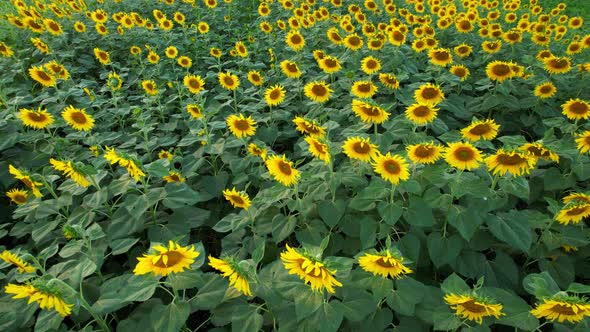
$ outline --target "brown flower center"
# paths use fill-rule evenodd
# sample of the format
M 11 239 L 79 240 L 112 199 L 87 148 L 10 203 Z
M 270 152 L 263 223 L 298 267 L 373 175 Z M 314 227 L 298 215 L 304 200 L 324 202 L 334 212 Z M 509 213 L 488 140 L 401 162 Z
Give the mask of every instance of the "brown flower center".
M 394 260 L 393 262 L 388 259 L 384 258 L 386 257 L 381 257 L 375 261 L 376 264 L 382 267 L 387 268 L 395 267 L 397 265 Z
M 232 77 L 230 76 L 225 76 L 223 79 L 224 82 L 227 86 L 232 87 L 234 85 L 234 81 Z
M 194 78 L 189 80 L 189 86 L 194 89 L 197 89 L 201 87 L 200 83 L 196 78 L 195 80 Z
M 446 61 L 449 59 L 450 55 L 448 52 L 444 51 L 437 51 L 433 53 L 433 56 L 436 60 L 441 61 Z
M 485 306 L 478 304 L 473 300 L 471 299 L 461 304 L 466 310 L 471 312 L 474 313 L 482 313 L 487 311 L 485 307 Z
M 474 152 L 471 148 L 467 147 L 461 147 L 457 149 L 456 149 L 454 153 L 455 158 L 459 160 L 464 162 L 473 160 L 475 156 Z
M 507 76 L 512 73 L 510 66 L 509 66 L 505 64 L 497 64 L 492 67 L 492 70 L 491 70 L 494 75 L 501 77 Z
M 60 31 L 60 27 L 57 23 L 53 22 L 50 22 L 48 26 L 49 26 L 50 29 L 57 32 L 58 31 Z
M 438 96 L 439 98 L 439 92 L 436 88 L 430 87 L 426 87 L 421 91 L 421 95 L 423 98 L 428 100 L 437 98 Z
M 521 156 L 522 155 L 516 154 L 509 154 L 503 153 L 505 154 L 501 154 L 496 157 L 497 162 L 501 165 L 507 166 L 511 166 L 520 165 L 526 163 L 526 159 Z
M 249 122 L 245 119 L 237 119 L 239 120 L 234 121 L 234 126 L 240 131 L 246 131 L 250 129 L 251 128 Z
M 351 46 L 355 47 L 360 45 L 360 38 L 356 36 L 351 36 L 353 37 L 348 38 L 348 42 Z
M 17 204 L 21 204 L 26 203 L 27 199 L 26 200 L 26 196 L 17 193 L 13 197 L 12 195 L 13 202 L 14 200 Z
M 281 173 L 288 176 L 292 174 L 292 171 L 291 167 L 288 163 L 281 160 L 277 162 L 278 169 L 279 169 Z
M 363 93 L 368 93 L 372 91 L 372 87 L 370 83 L 364 83 L 357 85 L 358 92 L 359 91 Z
M 40 70 L 36 72 L 38 73 L 37 74 L 41 80 L 46 81 L 50 81 L 53 79 L 45 72 Z
M 352 147 L 355 152 L 359 154 L 367 154 L 371 151 L 371 147 L 368 143 L 362 142 L 355 142 Z
M 327 95 L 328 91 L 323 85 L 315 84 L 312 88 L 311 90 L 314 95 L 318 97 L 322 97 Z
M 551 59 L 549 62 L 549 66 L 555 69 L 563 69 L 568 67 L 569 63 L 567 60 L 563 59 Z
M 243 205 L 244 203 L 244 201 L 240 196 L 236 195 L 231 195 L 229 199 L 237 205 Z
M 570 209 L 565 213 L 569 216 L 576 216 L 584 213 L 588 210 L 588 206 L 579 206 Z
M 71 119 L 76 123 L 82 125 L 87 123 L 87 119 L 86 117 L 82 112 L 78 111 L 75 111 L 70 114 Z
M 589 110 L 587 105 L 583 103 L 576 101 L 571 104 L 568 106 L 569 111 L 575 114 L 579 114 L 581 115 L 586 114 Z
M 366 62 L 365 66 L 369 69 L 371 70 L 377 68 L 378 64 L 377 61 L 373 60 L 370 60 Z
M 423 105 L 419 105 L 421 106 L 416 107 L 413 111 L 414 116 L 419 117 L 426 117 L 430 115 L 431 113 L 431 109 L 427 106 Z
M 488 133 L 491 131 L 490 125 L 486 123 L 482 124 L 478 124 L 472 128 L 469 132 L 470 134 L 478 136 L 487 134 Z
M 405 36 L 401 32 L 397 31 L 394 31 L 392 34 L 392 39 L 398 42 L 402 42 L 403 41 Z
M 302 38 L 297 34 L 293 34 L 295 35 L 292 35 L 290 39 L 291 41 L 294 45 L 298 45 L 302 42 Z
M 29 115 L 28 116 L 31 121 L 36 122 L 42 122 L 46 121 L 47 117 L 46 115 L 42 113 L 32 112 L 27 114 Z
M 394 160 L 387 160 L 383 162 L 383 167 L 387 173 L 388 172 L 390 174 L 398 174 L 401 172 L 401 168 L 398 162 Z
M 414 150 L 414 153 L 417 157 L 422 158 L 428 158 L 434 155 L 435 149 L 427 146 L 421 145 Z
M 336 68 L 338 64 L 337 61 L 336 61 L 332 59 L 325 59 L 324 61 L 324 65 L 329 68 Z
M 166 253 L 159 256 L 161 257 L 153 264 L 156 266 L 160 268 L 165 268 L 169 267 L 174 266 L 180 262 L 181 262 L 184 257 L 182 254 L 176 251 L 170 251 Z M 165 263 L 163 258 L 167 256 L 167 262 Z
M 296 73 L 298 72 L 298 68 L 296 64 L 292 63 L 288 63 L 286 66 L 287 70 L 292 73 Z
M 281 94 L 281 90 L 279 89 L 274 89 L 270 92 L 269 97 L 272 100 L 278 100 L 280 98 Z

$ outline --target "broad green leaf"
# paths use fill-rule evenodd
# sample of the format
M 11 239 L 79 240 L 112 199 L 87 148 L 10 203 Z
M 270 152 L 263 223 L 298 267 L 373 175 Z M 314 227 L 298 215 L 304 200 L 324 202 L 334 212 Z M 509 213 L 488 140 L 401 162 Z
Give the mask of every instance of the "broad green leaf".
M 432 232 L 427 239 L 427 245 L 430 258 L 437 268 L 452 261 L 460 254 L 465 242 L 457 233 L 447 237 L 443 237 L 441 233 L 437 232 Z
M 314 292 L 311 289 L 301 292 L 295 296 L 294 300 L 295 306 L 295 312 L 298 322 L 310 316 L 315 313 L 315 311 L 319 309 L 323 302 L 323 298 L 321 294 L 322 293 Z
M 327 226 L 331 228 L 337 225 L 343 216 L 345 212 L 346 208 L 345 202 L 342 200 L 336 200 L 335 202 L 329 201 L 318 202 L 318 212 L 322 220 Z
M 154 307 L 150 316 L 155 331 L 170 332 L 176 332 L 180 330 L 188 318 L 190 313 L 190 306 L 188 302 L 184 301 L 179 301 L 177 302 L 173 302 L 167 305 L 161 305 Z
M 524 253 L 528 253 L 530 247 L 533 239 L 533 233 L 530 225 L 527 220 L 524 220 L 516 215 L 510 213 L 497 215 L 488 214 L 486 221 L 490 231 L 495 237 L 511 246 L 524 252 Z
M 481 217 L 480 212 L 475 209 L 471 207 L 466 207 L 454 205 L 450 209 L 447 218 L 449 224 L 456 228 L 464 239 L 467 241 L 471 240 L 475 233 L 483 222 L 483 218 Z
M 336 310 L 341 310 L 343 313 L 345 318 L 353 322 L 360 321 L 370 313 L 374 311 L 376 304 L 368 293 L 358 290 L 351 290 L 347 292 L 342 302 L 335 302 L 333 306 L 340 307 L 340 308 Z
M 409 224 L 413 226 L 426 227 L 433 226 L 435 222 L 434 216 L 432 210 L 425 200 L 419 197 L 415 196 L 411 196 L 409 200 L 409 206 L 407 210 L 404 214 L 404 218 Z
M 200 194 L 192 189 L 184 183 L 171 183 L 166 185 L 166 196 L 163 201 L 163 205 L 171 209 L 180 208 L 186 205 L 192 205 L 198 202 L 203 201 Z
M 533 295 L 539 299 L 546 297 L 550 297 L 561 290 L 548 272 L 545 271 L 541 273 L 535 273 L 527 275 L 523 280 L 523 287 L 528 293 Z
M 571 283 L 567 289 L 567 292 L 582 294 L 586 294 L 590 293 L 590 286 L 578 283 Z
M 279 243 L 289 236 L 294 230 L 297 225 L 297 218 L 294 216 L 290 216 L 286 217 L 280 214 L 273 218 L 272 223 L 272 236 L 275 243 Z
M 470 290 L 469 286 L 465 282 L 465 281 L 453 272 L 450 276 L 445 279 L 441 285 L 442 292 L 449 294 L 450 293 L 461 294 L 469 291 Z
M 403 208 L 402 205 L 395 202 L 393 203 L 380 202 L 378 205 L 378 210 L 379 214 L 388 225 L 393 226 L 397 223 L 403 212 Z
M 100 297 L 92 306 L 93 310 L 100 314 L 104 314 L 115 311 L 135 301 L 143 302 L 149 299 L 154 293 L 158 284 L 157 279 L 150 275 L 137 276 L 135 275 L 126 274 L 124 275 L 115 277 L 106 281 L 100 288 Z
M 204 284 L 199 289 L 195 297 L 191 302 L 191 307 L 200 310 L 209 310 L 217 306 L 223 301 L 228 285 L 228 280 L 215 273 L 208 273 L 203 276 Z

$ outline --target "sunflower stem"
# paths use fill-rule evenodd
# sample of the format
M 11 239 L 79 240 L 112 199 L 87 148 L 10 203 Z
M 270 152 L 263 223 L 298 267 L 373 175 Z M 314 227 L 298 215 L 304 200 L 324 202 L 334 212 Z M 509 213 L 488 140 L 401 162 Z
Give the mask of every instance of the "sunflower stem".
M 234 110 L 237 114 L 238 109 L 236 90 L 235 88 L 233 91 L 234 106 Z
M 499 178 L 498 174 L 496 174 L 493 179 L 491 185 L 490 189 L 493 191 L 494 190 L 499 179 Z
M 378 134 L 378 128 L 377 123 L 374 123 L 374 135 L 377 136 Z
M 396 185 L 394 184 L 391 185 L 390 196 L 390 204 L 393 204 L 394 200 L 394 194 L 396 189 Z

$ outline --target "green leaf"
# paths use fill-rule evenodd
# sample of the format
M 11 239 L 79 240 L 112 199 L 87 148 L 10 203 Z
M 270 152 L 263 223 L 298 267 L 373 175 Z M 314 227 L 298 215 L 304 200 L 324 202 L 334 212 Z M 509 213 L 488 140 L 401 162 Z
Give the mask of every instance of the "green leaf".
M 433 314 L 433 318 L 434 324 L 433 329 L 436 331 L 440 330 L 443 331 L 454 330 L 458 328 L 462 324 L 462 320 L 457 316 L 453 313 L 449 311 L 448 307 L 439 307 L 437 311 L 436 309 Z
M 529 200 L 530 191 L 529 184 L 528 180 L 524 177 L 517 177 L 515 178 L 501 178 L 499 181 L 499 186 L 501 190 L 511 194 L 515 196 L 524 200 Z
M 536 273 L 527 275 L 523 280 L 523 286 L 526 291 L 539 299 L 546 297 L 550 297 L 561 290 L 548 272 L 545 271 L 541 273 Z
M 250 307 L 251 311 L 246 315 L 235 315 L 237 314 L 232 315 L 232 332 L 243 332 L 258 331 L 262 328 L 263 322 L 263 316 L 258 313 L 254 308 Z
M 188 318 L 190 313 L 190 306 L 188 302 L 180 300 L 182 301 L 173 302 L 168 305 L 160 305 L 153 308 L 151 315 L 152 325 L 155 331 L 170 332 L 176 332 L 181 329 Z
M 460 254 L 465 242 L 457 233 L 444 238 L 440 232 L 432 232 L 427 239 L 427 246 L 430 258 L 436 267 L 438 267 L 451 262 Z
M 589 294 L 590 292 L 590 286 L 578 283 L 571 283 L 567 289 L 567 292 L 575 293 L 580 294 Z
M 273 218 L 272 223 L 272 236 L 275 243 L 279 243 L 292 234 L 294 230 L 297 225 L 297 218 L 294 216 L 290 216 L 286 217 L 282 214 L 278 214 Z
M 369 314 L 375 310 L 376 304 L 373 300 L 370 294 L 364 291 L 358 290 L 348 290 L 342 302 L 335 302 L 334 305 L 339 308 L 344 315 L 347 319 L 354 322 L 360 321 L 364 318 Z
M 140 238 L 125 238 L 121 239 L 113 240 L 110 245 L 112 252 L 113 255 L 117 255 L 122 254 L 128 252 L 131 247 L 140 240 L 138 239 Z
M 495 237 L 516 249 L 523 251 L 523 252 L 527 254 L 532 243 L 533 236 L 533 232 L 528 220 L 523 220 L 522 218 L 518 218 L 519 215 L 512 213 L 508 213 L 506 214 L 502 214 L 496 215 L 488 214 L 486 221 L 490 231 Z
M 183 183 L 170 183 L 165 186 L 166 196 L 163 201 L 163 205 L 171 209 L 180 208 L 186 205 L 193 205 L 199 202 L 203 201 L 200 194 L 190 188 L 187 184 Z
M 432 210 L 425 200 L 419 197 L 415 196 L 410 196 L 409 202 L 409 206 L 407 210 L 404 214 L 404 218 L 410 225 L 422 227 L 426 227 L 433 226 L 435 222 L 434 216 Z
M 127 274 L 121 276 L 115 277 L 106 281 L 100 288 L 100 297 L 92 306 L 93 310 L 100 314 L 105 314 L 119 309 L 134 301 L 142 302 L 148 300 L 153 294 L 158 284 L 157 279 L 150 275 L 139 276 Z
M 187 270 L 182 273 L 170 274 L 167 279 L 172 284 L 175 289 L 180 290 L 195 288 L 203 284 L 203 273 L 198 270 Z
M 199 289 L 195 297 L 191 302 L 191 307 L 201 310 L 209 310 L 220 304 L 223 300 L 228 286 L 228 282 L 226 279 L 215 273 L 208 273 L 203 276 L 204 284 Z
M 403 212 L 403 209 L 402 205 L 396 202 L 392 203 L 380 202 L 378 205 L 378 210 L 379 214 L 388 225 L 393 226 L 397 223 Z
M 170 163 L 168 159 L 159 159 L 149 164 L 145 165 L 145 167 L 149 175 L 153 177 L 160 178 L 161 178 L 168 175 L 169 171 Z
M 497 302 L 503 305 L 502 311 L 504 314 L 497 320 L 498 324 L 507 325 L 527 331 L 532 331 L 539 325 L 539 321 L 532 315 L 530 313 L 531 308 L 526 301 L 509 291 L 499 288 L 484 287 L 481 291 L 483 295 L 490 296 Z
M 450 209 L 447 217 L 450 224 L 457 229 L 462 237 L 467 241 L 468 241 L 472 238 L 483 222 L 483 219 L 480 214 L 479 211 L 471 207 L 465 207 L 457 205 L 453 205 Z
M 444 293 L 450 293 L 461 294 L 470 291 L 470 287 L 464 282 L 464 280 L 454 273 L 448 276 L 441 285 L 441 288 Z
M 333 302 L 324 302 L 323 304 L 317 312 L 314 321 L 316 321 L 320 332 L 333 332 L 338 331 L 343 319 L 343 314 L 339 307 L 334 305 Z
M 300 292 L 296 295 L 294 299 L 295 307 L 295 312 L 298 322 L 310 316 L 315 313 L 315 311 L 319 309 L 323 302 L 323 298 L 321 294 L 317 292 L 313 292 L 309 287 L 304 291 Z
M 329 201 L 318 202 L 318 212 L 322 220 L 328 227 L 332 228 L 337 225 L 344 215 L 346 208 L 346 203 L 342 200 L 336 200 L 335 202 Z
M 399 312 L 400 314 L 410 316 L 414 315 L 415 307 L 416 304 L 421 302 L 423 298 L 423 284 L 411 278 L 407 277 L 396 281 L 396 288 L 387 298 L 387 303 L 395 312 Z
M 259 243 L 256 247 L 252 253 L 252 259 L 256 265 L 257 264 L 262 260 L 262 259 L 264 255 L 266 242 L 263 240 L 258 239 Z
M 41 310 L 38 315 L 35 325 L 34 332 L 43 332 L 53 330 L 57 330 L 64 318 L 57 312 L 53 310 Z

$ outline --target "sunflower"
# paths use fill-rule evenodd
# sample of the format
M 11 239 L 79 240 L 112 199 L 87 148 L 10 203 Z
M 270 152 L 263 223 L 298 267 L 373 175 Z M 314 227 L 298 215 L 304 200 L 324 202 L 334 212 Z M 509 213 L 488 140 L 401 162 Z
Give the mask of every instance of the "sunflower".
M 133 160 L 123 157 L 116 152 L 114 148 L 105 147 L 105 151 L 104 158 L 112 164 L 118 164 L 123 167 L 125 167 L 128 173 L 135 181 L 139 181 L 145 174 L 137 165 Z
M 297 64 L 294 62 L 287 60 L 285 60 L 280 63 L 280 67 L 283 73 L 289 78 L 299 78 L 302 74 Z
M 309 135 L 313 137 L 323 137 L 325 134 L 325 129 L 317 124 L 313 121 L 310 121 L 298 116 L 296 116 L 293 121 L 296 126 L 296 130 L 302 133 L 302 134 Z
M 151 248 L 154 253 L 148 254 L 144 254 L 143 257 L 137 257 L 138 263 L 133 272 L 136 275 L 141 275 L 151 273 L 153 272 L 155 276 L 166 276 L 173 273 L 180 273 L 185 271 L 185 269 L 190 269 L 190 265 L 195 262 L 195 258 L 199 256 L 199 252 L 195 251 L 194 246 L 183 247 L 173 241 L 169 241 L 168 247 L 157 245 Z
M 436 119 L 437 113 L 439 109 L 432 106 L 433 105 L 416 103 L 407 107 L 405 111 L 405 115 L 407 119 L 411 121 L 415 124 L 420 126 L 428 124 Z
M 499 52 L 501 49 L 502 43 L 500 40 L 496 40 L 494 41 L 486 41 L 482 42 L 482 47 L 483 51 L 489 54 L 493 54 Z
M 503 306 L 488 299 L 479 298 L 475 296 L 467 294 L 458 295 L 453 293 L 444 295 L 444 301 L 454 310 L 456 315 L 461 316 L 462 319 L 466 319 L 477 322 L 478 324 L 482 324 L 483 318 L 493 316 L 498 319 L 503 315 L 505 315 L 502 311 Z
M 263 161 L 266 160 L 267 154 L 267 149 L 260 147 L 253 143 L 250 143 L 248 147 L 248 152 L 250 155 L 260 157 Z
M 515 151 L 507 152 L 500 148 L 496 153 L 485 158 L 485 162 L 489 171 L 496 175 L 496 174 L 505 175 L 507 172 L 514 176 L 520 176 L 525 174 L 529 174 L 531 170 L 535 167 L 536 159 L 527 154 Z
M 562 114 L 564 114 L 568 119 L 573 120 L 588 119 L 590 116 L 590 103 L 584 100 L 578 98 L 568 100 L 566 103 L 561 105 L 562 110 Z
M 346 36 L 343 41 L 344 45 L 349 49 L 353 51 L 359 50 L 363 45 L 363 39 L 360 37 L 355 33 L 356 34 L 351 34 Z
M 569 19 L 568 26 L 573 29 L 577 29 L 580 28 L 583 24 L 584 19 L 581 17 L 573 17 Z
M 108 74 L 107 85 L 113 90 L 111 91 L 116 91 L 122 88 L 122 82 L 123 84 L 121 77 L 116 73 L 114 72 L 112 72 Z
M 236 75 L 232 74 L 229 71 L 224 73 L 222 72 L 218 73 L 218 78 L 221 85 L 224 89 L 231 91 L 235 90 L 239 87 L 240 83 L 239 79 Z
M 536 86 L 534 90 L 534 95 L 540 98 L 541 99 L 546 99 L 551 97 L 555 95 L 557 91 L 556 87 L 550 82 L 546 82 Z
M 343 143 L 342 147 L 344 154 L 348 156 L 350 159 L 359 160 L 366 162 L 370 162 L 372 158 L 376 158 L 379 153 L 378 148 L 376 145 L 370 143 L 370 138 L 363 138 L 356 136 L 347 138 Z
M 50 163 L 54 169 L 63 173 L 63 175 L 68 177 L 76 183 L 82 187 L 87 187 L 91 184 L 85 177 L 85 175 L 79 172 L 74 166 L 71 161 L 61 161 L 51 158 Z
M 101 64 L 106 65 L 110 63 L 110 56 L 109 52 L 102 50 L 99 48 L 94 48 L 94 53 L 95 57 Z
M 177 57 L 178 53 L 178 49 L 174 46 L 170 46 L 165 49 L 165 54 L 168 58 L 173 59 Z
M 370 75 L 378 72 L 381 68 L 381 64 L 380 60 L 372 56 L 366 56 L 361 62 L 361 70 L 367 74 L 368 75 Z
M 18 205 L 20 205 L 26 203 L 27 201 L 28 192 L 25 190 L 13 188 L 7 192 L 6 191 L 6 196 L 14 203 Z
M 305 45 L 305 40 L 304 38 L 298 30 L 290 30 L 286 36 L 285 39 L 285 43 L 293 50 L 297 52 L 301 50 Z
M 177 63 L 178 65 L 184 68 L 190 68 L 192 65 L 192 59 L 187 56 L 180 56 L 179 58 L 178 56 Z
M 293 163 L 284 156 L 271 156 L 264 162 L 271 176 L 277 181 L 286 186 L 290 186 L 297 183 L 300 176 L 299 171 L 293 167 Z
M 286 243 L 286 251 L 281 252 L 281 259 L 286 270 L 287 269 L 289 274 L 295 274 L 307 284 L 310 284 L 313 291 L 322 292 L 324 286 L 329 293 L 335 293 L 334 286 L 338 287 L 342 287 L 342 284 L 334 278 L 335 270 L 330 270 L 326 268 L 324 263 L 307 255 L 301 254 Z
M 238 192 L 234 186 L 231 190 L 227 189 L 226 188 L 223 192 L 224 198 L 229 201 L 232 205 L 232 206 L 237 208 L 241 208 L 245 210 L 248 210 L 251 205 L 251 202 L 249 197 L 246 193 L 242 192 Z
M 37 49 L 40 52 L 44 54 L 49 54 L 50 52 L 49 46 L 45 43 L 39 38 L 31 38 L 30 40 Z M 0 54 L 4 54 L 2 51 L 2 47 L 0 43 Z
M 42 183 L 34 181 L 29 175 L 27 175 L 22 171 L 14 167 L 13 165 L 9 164 L 9 173 L 15 177 L 15 179 L 19 180 L 29 188 L 32 192 L 35 197 L 42 197 L 42 195 L 39 189 L 42 185 Z
M 445 96 L 440 86 L 429 83 L 427 83 L 420 86 L 414 93 L 414 97 L 416 101 L 420 104 L 426 105 L 430 105 L 434 106 L 444 100 Z
M 56 77 L 52 75 L 43 68 L 44 67 L 38 66 L 33 66 L 28 70 L 30 77 L 45 87 L 55 87 L 56 85 Z
M 307 97 L 313 101 L 321 103 L 328 101 L 333 91 L 329 86 L 329 84 L 327 84 L 323 81 L 312 81 L 314 82 L 307 83 L 304 88 L 304 92 Z
M 67 80 L 70 76 L 69 72 L 65 67 L 54 60 L 52 60 L 44 65 L 44 68 L 48 70 L 50 74 L 51 75 L 57 78 L 64 79 L 62 80 Z
M 326 34 L 328 38 L 333 44 L 338 45 L 344 43 L 344 38 L 341 36 L 336 27 L 331 27 L 333 28 L 328 29 L 326 33 Z
M 351 88 L 351 94 L 359 98 L 371 98 L 377 92 L 378 88 L 370 81 L 357 81 L 355 82 L 354 82 Z
M 94 125 L 94 119 L 90 115 L 85 112 L 85 109 L 79 109 L 75 108 L 71 105 L 63 110 L 61 114 L 62 116 L 70 126 L 76 130 L 87 131 L 91 130 Z
M 158 94 L 158 91 L 157 86 L 154 80 L 143 80 L 141 83 L 142 87 L 146 93 L 153 96 Z
M 259 24 L 259 26 L 260 30 L 265 33 L 267 34 L 271 33 L 273 29 L 269 22 L 265 21 L 264 21 Z
M 406 43 L 406 33 L 403 32 L 398 29 L 391 29 L 388 33 L 387 38 L 388 36 L 388 40 L 392 45 L 396 46 L 400 46 Z
M 19 110 L 18 118 L 22 121 L 24 126 L 30 127 L 34 129 L 43 129 L 54 123 L 54 118 L 46 109 L 42 109 L 39 107 L 37 111 L 32 110 L 28 109 L 23 109 L 25 108 Z
M 453 67 L 452 65 L 449 71 L 454 75 L 459 78 L 460 78 L 461 81 L 464 81 L 469 77 L 470 73 L 469 69 L 463 65 L 454 65 Z
M 392 74 L 384 73 L 380 73 L 379 76 L 379 81 L 386 87 L 390 89 L 396 90 L 400 88 L 400 83 L 396 76 Z
M 309 151 L 314 157 L 319 159 L 323 161 L 327 164 L 331 163 L 330 162 L 330 156 L 329 149 L 328 145 L 323 143 L 316 138 L 311 136 L 307 136 L 304 140 L 309 144 Z
M 401 278 L 405 275 L 414 272 L 403 264 L 404 259 L 400 254 L 393 254 L 388 250 L 386 250 L 378 254 L 372 254 L 366 253 L 358 259 L 358 263 L 362 269 L 375 275 L 379 275 L 385 278 L 391 277 L 397 279 Z
M 248 72 L 247 78 L 251 84 L 252 84 L 255 86 L 261 86 L 264 82 L 261 74 L 260 73 L 260 72 L 253 70 L 252 70 Z
M 540 143 L 527 143 L 519 147 L 519 150 L 523 151 L 527 153 L 532 157 L 539 159 L 543 159 L 556 162 L 559 162 L 559 157 L 556 153 L 545 147 Z
M 247 296 L 252 296 L 252 294 L 246 273 L 240 268 L 239 264 L 229 257 L 220 259 L 209 256 L 209 266 L 223 273 L 222 276 L 229 278 L 229 284 L 242 293 Z
M 429 55 L 430 62 L 436 65 L 444 67 L 448 65 L 453 63 L 453 60 L 452 55 L 449 49 L 441 48 L 434 48 L 429 50 L 428 57 Z
M 553 56 L 543 60 L 545 70 L 551 74 L 561 74 L 569 72 L 571 69 L 571 61 L 569 57 L 558 57 Z
M 470 170 L 475 169 L 479 167 L 479 163 L 483 161 L 482 153 L 479 150 L 469 143 L 459 142 L 449 143 L 447 148 L 445 149 L 443 157 L 447 163 L 451 166 L 461 170 Z
M 405 181 L 409 179 L 410 175 L 407 161 L 402 156 L 398 155 L 391 155 L 389 152 L 385 155 L 379 154 L 374 158 L 374 162 L 372 164 L 375 172 L 380 175 L 384 179 L 388 181 L 393 184 L 397 185 L 400 181 Z
M 227 116 L 226 123 L 232 134 L 238 138 L 253 136 L 256 131 L 256 123 L 250 115 L 246 119 L 243 114 L 238 115 L 240 116 L 234 115 Z
M 166 159 L 170 161 L 174 160 L 173 159 L 173 154 L 168 151 L 162 149 L 158 154 L 158 158 L 161 159 Z
M 453 49 L 455 54 L 460 57 L 462 58 L 467 57 L 472 53 L 472 48 L 470 45 L 464 44 L 460 44 Z
M 239 57 L 247 57 L 248 55 L 248 51 L 246 47 L 242 41 L 237 41 L 234 48 L 235 49 Z
M 55 20 L 48 18 L 43 19 L 43 23 L 45 26 L 47 31 L 51 34 L 55 36 L 58 36 L 64 33 L 61 25 L 57 22 Z
M 152 64 L 156 64 L 159 62 L 160 58 L 160 56 L 156 53 L 150 50 L 147 56 L 148 61 Z M 180 59 L 179 60 L 180 62 Z
M 198 75 L 185 75 L 183 81 L 184 85 L 186 86 L 191 93 L 196 94 L 204 90 L 205 81 Z
M 486 140 L 490 140 L 494 139 L 497 135 L 500 127 L 493 119 L 488 119 L 481 121 L 482 120 L 477 120 L 473 122 L 468 126 L 460 130 L 462 137 L 471 141 L 476 141 L 481 139 Z
M 590 195 L 589 195 L 582 193 L 572 193 L 562 198 L 563 203 L 568 204 L 568 203 L 585 204 L 590 204 Z
M 581 154 L 590 152 L 590 130 L 588 130 L 576 135 L 577 137 L 575 140 L 577 147 Z
M 362 122 L 380 124 L 387 120 L 390 114 L 378 106 L 374 105 L 356 99 L 352 99 L 352 110 L 356 116 L 360 117 Z
M 569 207 L 563 208 L 559 211 L 555 218 L 557 222 L 564 225 L 573 224 L 578 224 L 583 219 L 590 216 L 590 203 L 575 203 L 570 205 Z
M 501 61 L 493 61 L 488 63 L 486 67 L 486 74 L 490 80 L 494 80 L 500 82 L 513 77 L 514 73 L 511 67 L 513 63 Z
M 2 55 L 4 57 L 11 57 L 14 53 L 10 47 L 3 42 L 0 42 L 0 55 Z M 33 41 L 33 38 L 30 40 Z
M 188 104 L 186 107 L 187 112 L 191 115 L 191 117 L 195 119 L 199 119 L 203 117 L 203 110 L 201 106 L 196 104 Z
M 183 183 L 187 180 L 181 175 L 181 173 L 174 171 L 169 171 L 169 174 L 165 176 L 163 176 L 163 179 L 168 183 L 176 183 L 178 182 Z
M 14 294 L 13 299 L 29 298 L 27 304 L 37 302 L 40 308 L 48 310 L 54 309 L 57 312 L 63 317 L 70 315 L 72 310 L 73 304 L 69 304 L 64 301 L 59 291 L 55 289 L 48 287 L 45 285 L 41 286 L 42 281 L 37 280 L 29 284 L 20 285 L 9 283 L 5 286 L 5 292 L 8 294 Z
M 583 299 L 577 298 L 579 297 L 558 295 L 551 298 L 544 298 L 541 303 L 537 304 L 535 308 L 530 311 L 536 318 L 544 318 L 553 321 L 557 321 L 560 323 L 567 321 L 571 323 L 579 323 L 586 317 L 590 316 L 590 305 Z
M 433 164 L 441 158 L 443 148 L 439 145 L 431 142 L 429 143 L 423 143 L 410 145 L 406 147 L 408 157 L 412 162 L 416 163 L 429 164 Z
M 130 49 L 130 53 L 135 56 L 140 55 L 142 52 L 141 48 L 137 46 L 131 46 Z
M 264 96 L 265 102 L 266 100 L 267 105 L 272 106 L 277 106 L 281 104 L 284 100 L 285 96 L 285 90 L 283 86 L 279 84 L 277 84 L 273 86 L 266 89 Z
M 326 56 L 321 59 L 318 60 L 318 64 L 321 70 L 322 69 L 325 73 L 329 74 L 332 74 L 337 72 L 342 68 L 341 65 L 340 61 L 335 57 L 330 56 Z
M 0 259 L 4 260 L 5 262 L 13 265 L 16 266 L 19 273 L 31 273 L 35 272 L 36 268 L 27 263 L 22 259 L 16 255 L 7 250 L 4 250 L 0 255 Z M 26 197 L 25 195 L 25 199 L 26 201 Z
M 197 31 L 198 29 L 199 33 L 204 34 L 208 33 L 210 29 L 210 26 L 205 22 L 199 22 L 197 25 Z

